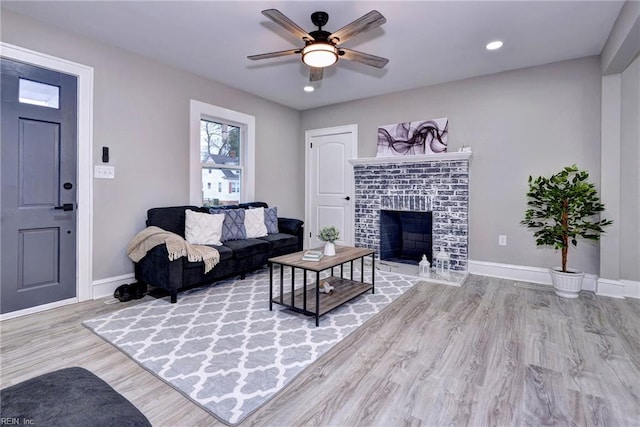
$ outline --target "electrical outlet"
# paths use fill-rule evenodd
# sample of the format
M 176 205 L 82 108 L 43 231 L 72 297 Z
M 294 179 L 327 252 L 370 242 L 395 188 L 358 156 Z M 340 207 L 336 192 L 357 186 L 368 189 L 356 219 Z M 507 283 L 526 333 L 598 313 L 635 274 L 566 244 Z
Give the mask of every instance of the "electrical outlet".
M 498 244 L 501 246 L 506 246 L 507 244 L 507 236 L 505 235 L 499 235 Z
M 114 179 L 115 177 L 115 168 L 112 166 L 95 166 L 94 169 L 94 177 L 97 179 Z

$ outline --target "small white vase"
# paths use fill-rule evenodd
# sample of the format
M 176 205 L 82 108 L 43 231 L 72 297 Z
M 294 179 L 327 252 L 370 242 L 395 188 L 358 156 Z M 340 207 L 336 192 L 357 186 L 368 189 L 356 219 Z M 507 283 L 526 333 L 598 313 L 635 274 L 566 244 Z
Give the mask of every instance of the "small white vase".
M 333 242 L 327 242 L 329 241 L 325 242 L 324 251 L 324 255 L 327 256 L 333 256 L 336 254 L 335 250 L 335 246 Z
M 558 268 L 550 269 L 551 278 L 555 291 L 556 295 L 567 298 L 578 298 L 578 293 L 582 288 L 582 284 L 585 273 L 583 272 L 575 272 L 571 271 L 567 272 L 562 272 L 562 268 Z

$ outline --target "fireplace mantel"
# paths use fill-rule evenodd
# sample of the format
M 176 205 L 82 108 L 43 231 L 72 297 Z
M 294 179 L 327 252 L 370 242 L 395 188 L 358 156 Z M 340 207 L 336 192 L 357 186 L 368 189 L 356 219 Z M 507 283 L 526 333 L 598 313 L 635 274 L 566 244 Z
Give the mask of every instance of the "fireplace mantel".
M 349 162 L 354 165 L 367 165 L 369 164 L 374 165 L 387 164 L 410 163 L 416 163 L 438 161 L 463 160 L 470 160 L 472 156 L 472 152 L 453 152 L 451 153 L 430 154 L 422 155 L 412 155 L 388 157 L 376 157 L 364 158 L 350 159 Z

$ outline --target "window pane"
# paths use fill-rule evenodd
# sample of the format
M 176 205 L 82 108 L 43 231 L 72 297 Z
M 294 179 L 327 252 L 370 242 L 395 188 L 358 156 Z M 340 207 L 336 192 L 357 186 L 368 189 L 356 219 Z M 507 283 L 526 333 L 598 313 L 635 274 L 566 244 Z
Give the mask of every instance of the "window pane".
M 241 194 L 241 171 L 237 169 L 218 168 L 209 166 L 203 166 L 202 170 L 203 206 L 213 206 L 237 204 L 240 202 Z
M 211 163 L 231 165 L 240 165 L 240 127 L 215 121 L 201 119 L 201 161 L 204 163 Z
M 59 87 L 32 81 L 20 78 L 19 81 L 19 102 L 29 104 L 58 109 L 59 107 Z

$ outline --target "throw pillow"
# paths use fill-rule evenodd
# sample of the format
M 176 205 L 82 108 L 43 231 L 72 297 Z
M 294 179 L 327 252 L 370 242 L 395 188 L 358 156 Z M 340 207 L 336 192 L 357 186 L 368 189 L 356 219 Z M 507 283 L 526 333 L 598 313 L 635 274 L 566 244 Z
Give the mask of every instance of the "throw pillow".
M 244 209 L 226 209 L 210 208 L 210 213 L 215 214 L 224 214 L 225 218 L 223 224 L 221 240 L 223 242 L 231 240 L 239 240 L 246 239 L 246 232 L 244 224 L 245 218 Z
M 270 234 L 278 233 L 279 231 L 278 226 L 277 207 L 266 208 L 264 212 L 265 214 L 265 224 L 267 229 L 267 233 Z
M 185 223 L 185 238 L 190 244 L 211 245 L 221 245 L 221 240 L 222 228 L 225 214 L 212 214 L 195 212 L 191 210 L 186 210 Z
M 267 236 L 267 229 L 265 223 L 264 208 L 260 207 L 261 208 L 249 209 L 245 210 L 245 219 L 244 223 L 246 231 L 246 237 L 251 238 L 262 237 Z

